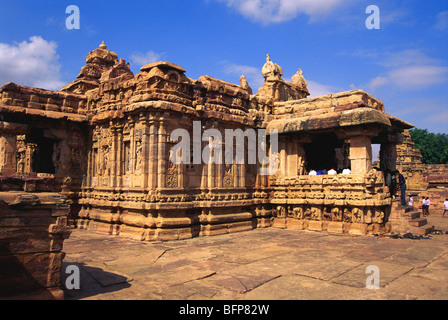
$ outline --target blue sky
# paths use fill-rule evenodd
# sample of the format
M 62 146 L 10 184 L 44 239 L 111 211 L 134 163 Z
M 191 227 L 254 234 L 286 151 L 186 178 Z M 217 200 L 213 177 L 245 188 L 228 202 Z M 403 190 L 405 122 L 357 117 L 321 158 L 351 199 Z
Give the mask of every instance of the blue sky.
M 413 0 L 400 1 L 328 0 L 204 0 L 186 1 L 172 0 L 154 1 L 150 0 L 112 1 L 95 0 L 87 1 L 42 1 L 0 0 L 0 82 L 14 82 L 25 85 L 56 89 L 76 78 L 88 52 L 96 48 L 104 40 L 110 49 L 129 62 L 135 74 L 143 64 L 165 59 L 186 68 L 188 77 L 195 79 L 205 74 L 237 84 L 244 73 L 255 92 L 262 83 L 261 70 L 267 53 L 283 68 L 284 79 L 289 80 L 298 68 L 302 69 L 312 96 L 361 88 L 384 102 L 386 112 L 430 131 L 448 133 L 448 0 L 429 1 Z M 68 30 L 65 23 L 69 15 L 65 12 L 68 5 L 77 5 L 80 10 L 80 30 Z M 365 9 L 370 5 L 376 5 L 380 10 L 380 29 L 367 30 L 365 22 L 369 16 Z

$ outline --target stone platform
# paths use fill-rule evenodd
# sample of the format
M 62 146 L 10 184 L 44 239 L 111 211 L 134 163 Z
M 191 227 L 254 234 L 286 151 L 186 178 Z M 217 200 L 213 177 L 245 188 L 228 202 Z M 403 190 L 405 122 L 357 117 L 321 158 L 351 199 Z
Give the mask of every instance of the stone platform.
M 372 299 L 377 300 L 435 299 L 448 300 L 448 235 L 429 235 L 429 239 L 394 239 L 386 237 L 332 234 L 325 232 L 268 228 L 245 232 L 184 240 L 151 243 L 128 240 L 118 237 L 98 235 L 82 230 L 74 230 L 70 238 L 64 244 L 65 257 L 63 271 L 71 265 L 79 265 L 81 272 L 81 290 L 65 290 L 65 299 L 108 300 L 132 299 L 143 300 L 330 300 Z M 370 290 L 366 288 L 366 267 L 376 265 L 380 271 L 380 289 Z M 448 230 L 448 217 L 442 218 L 440 212 L 435 212 L 428 217 L 428 223 L 439 229 Z

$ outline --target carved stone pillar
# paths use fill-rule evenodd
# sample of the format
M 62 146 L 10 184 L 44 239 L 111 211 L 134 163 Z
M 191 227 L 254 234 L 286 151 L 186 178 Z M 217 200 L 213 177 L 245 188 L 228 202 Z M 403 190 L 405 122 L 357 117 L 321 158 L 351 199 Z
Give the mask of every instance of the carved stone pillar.
M 397 144 L 401 144 L 403 136 L 399 134 L 390 134 L 386 143 L 381 144 L 380 153 L 380 166 L 382 170 L 388 170 L 392 171 L 396 170 L 397 154 Z
M 117 153 L 116 174 L 117 177 L 116 186 L 121 187 L 122 187 L 122 181 L 124 172 L 123 171 L 124 167 L 123 146 L 123 129 L 121 128 L 117 128 Z
M 144 119 L 144 115 L 140 115 L 140 121 L 141 119 L 142 123 L 144 126 L 142 129 L 142 136 L 141 167 L 141 175 L 142 187 L 147 188 L 148 184 L 148 180 L 147 177 L 149 173 L 149 151 L 150 147 L 149 142 L 149 138 L 150 132 L 148 120 Z
M 157 174 L 158 188 L 164 188 L 166 184 L 166 171 L 167 167 L 166 160 L 166 141 L 167 137 L 166 136 L 165 119 L 162 118 L 159 123 L 158 138 L 158 159 Z
M 350 139 L 350 152 L 351 172 L 354 174 L 363 174 L 369 172 L 372 168 L 372 156 L 371 137 L 364 135 L 357 136 L 352 136 Z
M 208 143 L 210 152 L 209 156 L 208 169 L 208 188 L 212 188 L 215 187 L 215 168 L 216 164 L 213 162 L 215 149 L 214 148 L 215 144 L 216 146 L 216 141 L 213 141 L 213 139 L 211 136 Z
M 26 130 L 26 126 L 18 124 L 5 122 L 0 122 L 0 174 L 5 175 L 12 175 L 16 173 L 16 169 L 17 165 L 16 161 L 17 145 L 17 134 L 24 134 Z
M 0 136 L 0 173 L 3 175 L 13 175 L 16 171 L 16 156 L 15 158 L 16 150 L 16 136 L 11 134 L 2 133 Z
M 117 139 L 118 139 L 117 131 L 111 122 L 110 126 L 111 134 L 111 151 L 110 155 L 111 159 L 110 168 L 110 186 L 112 187 L 116 187 L 117 185 L 117 164 L 119 163 L 118 158 L 119 158 L 117 150 L 118 143 Z
M 279 141 L 279 157 L 280 165 L 279 169 L 280 173 L 280 176 L 283 177 L 287 176 L 287 156 L 286 147 L 286 143 L 283 139 Z
M 158 146 L 158 128 L 157 124 L 155 120 L 151 120 L 149 123 L 149 165 L 148 178 L 148 182 L 147 189 L 153 190 L 157 188 L 157 178 L 158 162 L 157 158 Z

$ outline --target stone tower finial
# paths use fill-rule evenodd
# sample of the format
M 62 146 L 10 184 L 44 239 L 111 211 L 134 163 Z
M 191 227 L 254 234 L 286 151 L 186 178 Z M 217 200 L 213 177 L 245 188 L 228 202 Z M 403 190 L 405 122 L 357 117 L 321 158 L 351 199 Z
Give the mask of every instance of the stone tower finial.
M 104 41 L 105 40 L 103 40 L 99 47 L 101 49 L 107 49 L 107 47 Z
M 278 64 L 273 63 L 270 57 L 270 54 L 267 54 L 266 58 L 266 62 L 262 69 L 262 74 L 265 79 L 271 78 L 269 79 L 281 79 L 281 76 L 283 76 L 283 72 L 281 68 Z

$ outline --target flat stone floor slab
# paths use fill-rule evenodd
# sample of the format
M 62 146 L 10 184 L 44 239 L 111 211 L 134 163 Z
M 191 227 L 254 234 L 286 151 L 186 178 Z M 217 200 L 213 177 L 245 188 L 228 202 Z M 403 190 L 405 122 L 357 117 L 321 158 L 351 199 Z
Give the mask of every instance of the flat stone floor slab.
M 69 239 L 64 242 L 65 259 L 61 280 L 67 299 L 112 300 L 323 300 L 361 300 L 448 299 L 448 234 L 433 235 L 428 239 L 417 240 L 367 236 L 340 235 L 318 232 L 267 228 L 238 233 L 178 241 L 150 243 L 103 235 L 75 229 Z M 63 272 L 70 264 L 80 267 L 80 289 L 68 290 L 64 285 L 69 275 Z M 372 265 L 378 266 L 380 289 L 366 289 L 367 267 Z M 436 213 L 428 217 L 428 222 L 440 230 L 448 231 L 448 217 L 443 218 Z

